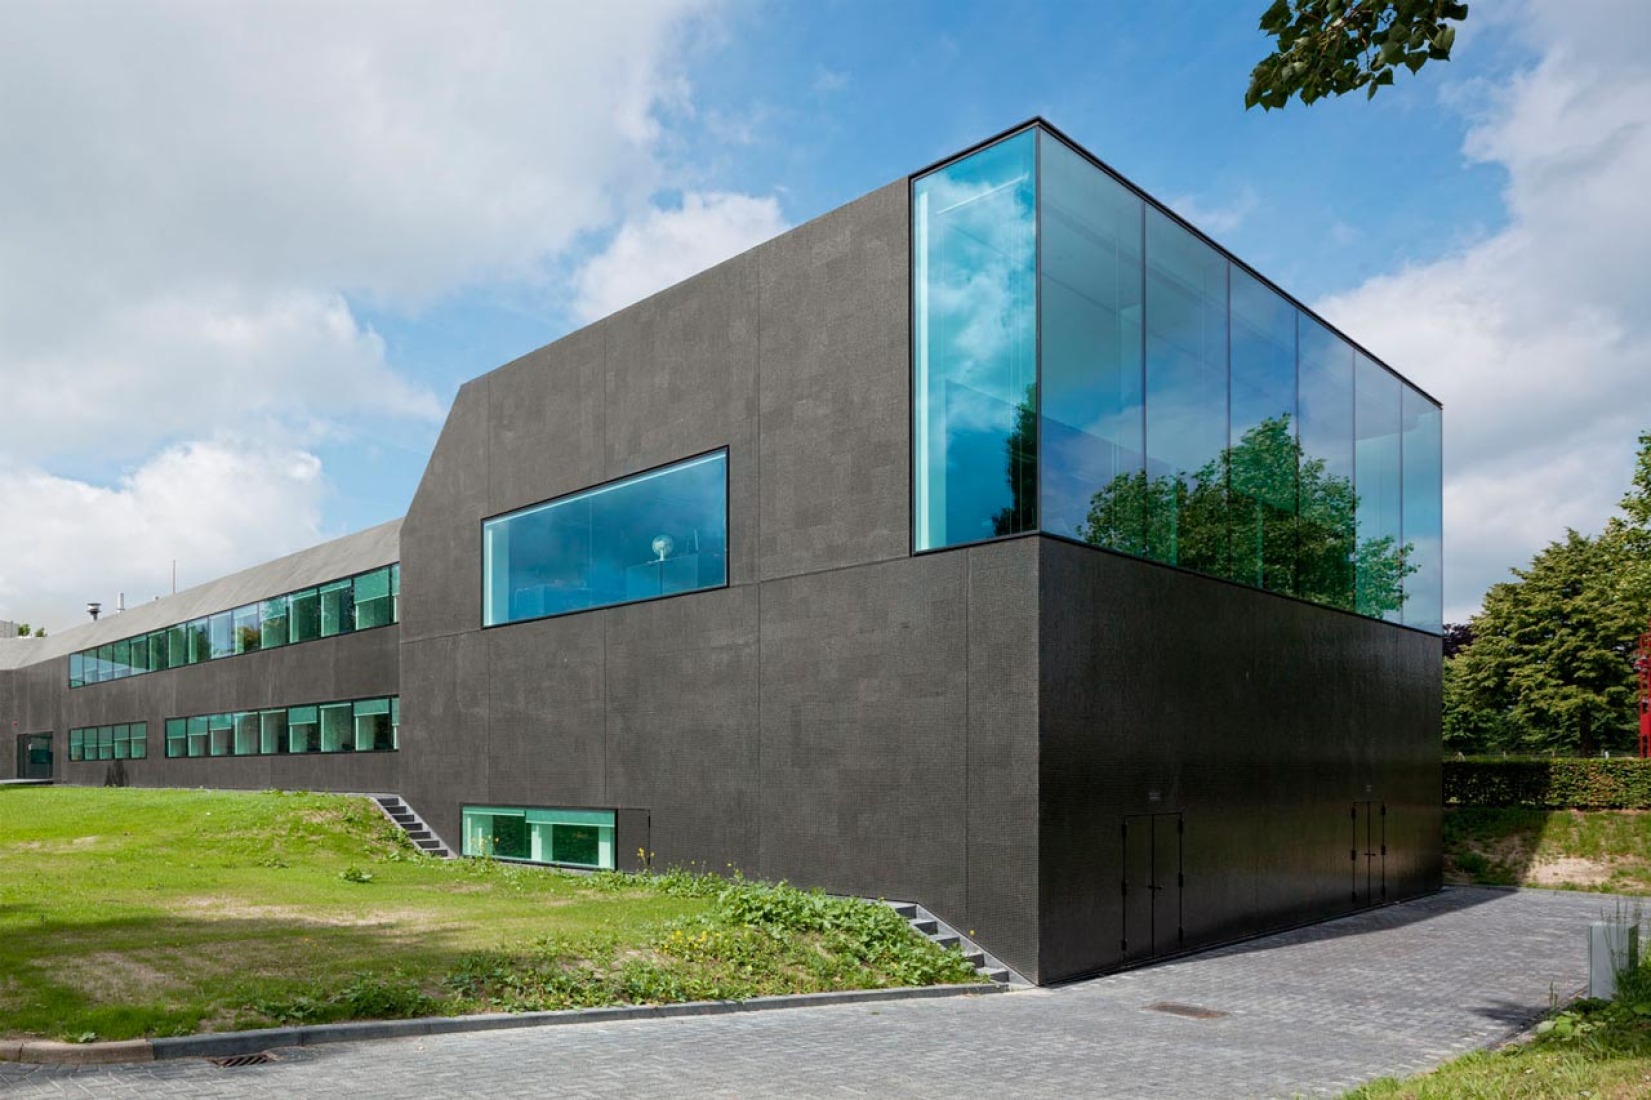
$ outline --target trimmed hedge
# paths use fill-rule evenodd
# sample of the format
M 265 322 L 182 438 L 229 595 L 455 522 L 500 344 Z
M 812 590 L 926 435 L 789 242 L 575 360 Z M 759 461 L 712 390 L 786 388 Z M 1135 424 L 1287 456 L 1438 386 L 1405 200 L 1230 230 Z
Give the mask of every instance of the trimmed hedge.
M 1448 805 L 1512 807 L 1601 809 L 1651 809 L 1651 759 L 1625 757 L 1606 759 L 1582 758 L 1470 758 L 1443 762 L 1444 801 Z

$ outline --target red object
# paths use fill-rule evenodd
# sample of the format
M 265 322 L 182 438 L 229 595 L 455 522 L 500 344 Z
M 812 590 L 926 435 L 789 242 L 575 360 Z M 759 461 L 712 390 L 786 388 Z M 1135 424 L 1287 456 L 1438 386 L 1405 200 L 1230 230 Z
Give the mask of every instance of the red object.
M 1640 719 L 1639 734 L 1639 755 L 1643 758 L 1651 758 L 1651 629 L 1646 633 L 1641 635 L 1638 650 L 1634 664 L 1640 681 L 1639 715 Z

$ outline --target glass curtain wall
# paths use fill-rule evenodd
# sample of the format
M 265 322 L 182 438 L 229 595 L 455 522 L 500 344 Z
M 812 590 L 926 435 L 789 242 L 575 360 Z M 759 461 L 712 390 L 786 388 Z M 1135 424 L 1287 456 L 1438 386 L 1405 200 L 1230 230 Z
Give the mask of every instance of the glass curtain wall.
M 1036 133 L 1026 130 L 921 179 L 913 185 L 914 487 L 915 546 L 924 551 L 1037 529 L 1037 326 Z
M 614 811 L 520 807 L 510 808 L 464 806 L 463 811 L 463 854 L 469 856 L 559 864 L 596 869 L 614 869 Z
M 1441 414 L 1437 405 L 1063 140 L 1034 126 L 912 181 L 914 550 L 926 551 L 1036 530 L 1433 632 L 1442 630 Z

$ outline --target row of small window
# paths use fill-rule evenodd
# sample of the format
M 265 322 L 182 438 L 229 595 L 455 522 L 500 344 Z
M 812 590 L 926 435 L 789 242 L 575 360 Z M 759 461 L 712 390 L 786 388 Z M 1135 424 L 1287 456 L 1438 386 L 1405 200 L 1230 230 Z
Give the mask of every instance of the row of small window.
M 383 697 L 332 703 L 224 713 L 166 720 L 165 754 L 168 758 L 277 755 L 396 751 L 399 746 L 399 697 Z
M 463 854 L 470 856 L 554 864 L 593 869 L 614 870 L 615 813 L 610 810 L 584 810 L 541 808 L 505 808 L 464 806 L 463 811 Z
M 144 759 L 147 755 L 147 723 L 140 722 L 127 724 L 73 729 L 69 731 L 69 760 L 74 761 Z
M 69 686 L 73 688 L 389 625 L 399 621 L 400 569 L 397 563 L 371 571 L 254 603 L 69 655 Z

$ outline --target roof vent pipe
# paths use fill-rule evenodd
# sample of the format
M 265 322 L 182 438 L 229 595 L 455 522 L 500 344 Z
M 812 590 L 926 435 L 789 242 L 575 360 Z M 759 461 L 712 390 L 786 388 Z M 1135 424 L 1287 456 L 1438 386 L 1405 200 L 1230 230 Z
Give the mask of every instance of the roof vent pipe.
M 95 601 L 87 603 L 87 610 L 93 622 L 97 622 L 101 609 L 101 603 Z

